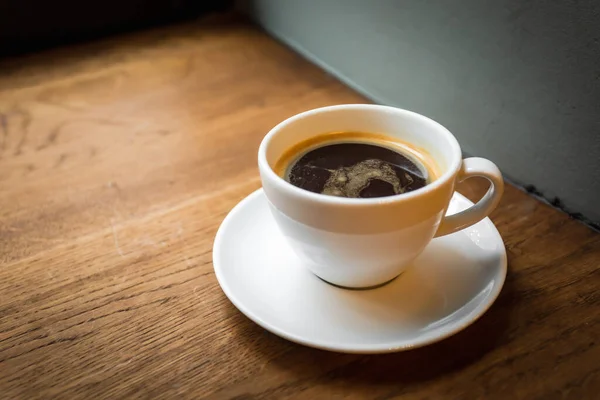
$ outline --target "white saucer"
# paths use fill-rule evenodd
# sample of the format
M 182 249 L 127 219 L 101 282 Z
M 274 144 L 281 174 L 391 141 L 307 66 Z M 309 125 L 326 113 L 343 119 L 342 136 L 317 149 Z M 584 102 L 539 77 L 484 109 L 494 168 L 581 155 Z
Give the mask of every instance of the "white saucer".
M 458 332 L 474 322 L 491 306 L 503 286 L 507 270 L 506 253 L 502 239 L 492 222 L 488 219 L 457 233 L 433 240 L 423 253 L 406 272 L 387 285 L 372 290 L 353 290 L 338 288 L 322 281 L 301 265 L 300 261 L 289 247 L 272 218 L 262 188 L 241 201 L 225 218 L 216 236 L 213 249 L 213 259 L 216 276 L 225 294 L 238 309 L 257 324 L 277 335 L 297 343 L 327 350 L 351 353 L 378 353 L 393 352 L 426 345 L 440 340 Z M 473 203 L 456 193 L 449 208 L 451 214 L 468 207 Z

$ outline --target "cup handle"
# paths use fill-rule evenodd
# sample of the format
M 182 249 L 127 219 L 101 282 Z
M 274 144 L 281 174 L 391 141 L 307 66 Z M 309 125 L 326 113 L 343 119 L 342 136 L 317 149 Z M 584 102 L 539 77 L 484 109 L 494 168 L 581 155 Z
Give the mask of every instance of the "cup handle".
M 476 157 L 463 159 L 460 171 L 457 176 L 457 182 L 461 182 L 472 177 L 483 177 L 490 181 L 490 186 L 487 192 L 477 203 L 465 210 L 460 212 L 443 218 L 434 237 L 438 237 L 453 233 L 472 225 L 478 222 L 489 215 L 495 208 L 499 202 L 503 193 L 504 187 L 504 183 L 501 172 L 495 164 L 487 159 Z

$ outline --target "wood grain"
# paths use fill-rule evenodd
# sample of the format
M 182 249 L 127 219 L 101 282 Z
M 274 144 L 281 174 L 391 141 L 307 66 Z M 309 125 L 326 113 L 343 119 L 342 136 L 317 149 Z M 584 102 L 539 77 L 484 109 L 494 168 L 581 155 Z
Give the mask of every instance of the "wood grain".
M 498 301 L 480 321 L 454 337 L 422 349 L 385 356 L 342 355 L 310 349 L 284 341 L 251 323 L 228 302 L 217 284 L 212 268 L 211 243 L 221 220 L 237 202 L 260 185 L 255 164 L 257 146 L 263 135 L 277 122 L 300 111 L 334 103 L 365 102 L 365 99 L 239 18 L 227 17 L 152 31 L 6 61 L 0 67 L 0 397 L 9 399 L 62 398 L 211 398 L 462 399 L 466 398 L 593 399 L 600 393 L 600 273 L 600 235 L 510 186 L 492 217 L 507 244 L 510 274 Z M 486 188 L 483 182 L 470 180 L 459 189 L 473 200 Z

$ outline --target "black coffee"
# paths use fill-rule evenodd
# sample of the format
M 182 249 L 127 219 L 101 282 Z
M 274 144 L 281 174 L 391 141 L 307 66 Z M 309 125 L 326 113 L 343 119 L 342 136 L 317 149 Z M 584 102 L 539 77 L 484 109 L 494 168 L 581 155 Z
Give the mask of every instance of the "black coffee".
M 308 152 L 295 161 L 286 171 L 284 178 L 293 185 L 312 192 L 329 195 L 352 198 L 369 198 L 390 196 L 409 192 L 424 187 L 428 182 L 427 170 L 408 157 L 399 152 L 388 148 L 366 143 L 337 143 L 322 146 Z

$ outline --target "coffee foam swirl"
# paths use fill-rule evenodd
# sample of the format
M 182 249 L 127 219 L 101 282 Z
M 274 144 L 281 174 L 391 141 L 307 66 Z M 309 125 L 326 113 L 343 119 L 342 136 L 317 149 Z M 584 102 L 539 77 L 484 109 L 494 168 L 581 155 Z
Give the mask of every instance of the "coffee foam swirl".
M 332 174 L 323 187 L 322 194 L 345 197 L 360 197 L 360 193 L 375 179 L 389 183 L 393 188 L 395 194 L 403 194 L 407 185 L 402 186 L 401 182 L 396 173 L 388 163 L 384 161 L 375 159 L 368 159 L 360 162 L 349 167 L 343 167 L 333 170 L 327 170 Z M 408 174 L 405 174 L 410 186 L 413 180 Z

